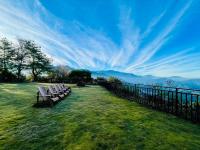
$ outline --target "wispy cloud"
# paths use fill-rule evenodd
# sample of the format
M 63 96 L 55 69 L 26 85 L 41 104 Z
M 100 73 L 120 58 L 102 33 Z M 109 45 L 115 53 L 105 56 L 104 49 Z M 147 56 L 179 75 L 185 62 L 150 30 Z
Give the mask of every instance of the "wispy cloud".
M 103 67 L 105 63 L 109 62 L 109 61 L 112 56 L 112 52 L 117 50 L 114 43 L 110 39 L 105 36 L 101 32 L 95 31 L 77 22 L 70 23 L 70 28 L 66 28 L 67 33 L 64 34 L 46 24 L 40 14 L 42 14 L 47 18 L 55 20 L 59 20 L 45 9 L 38 0 L 34 2 L 34 9 L 29 8 L 26 3 L 21 3 L 21 1 L 17 1 L 17 6 L 13 6 L 11 1 L 3 2 L 2 0 L 0 3 L 0 10 L 1 12 L 0 17 L 1 21 L 0 28 L 2 34 L 12 39 L 16 39 L 18 37 L 26 38 L 34 40 L 43 47 L 44 52 L 51 56 L 56 64 L 66 64 L 70 65 L 74 67 L 83 67 L 88 68 Z M 28 8 L 25 11 L 24 8 Z M 96 65 L 96 60 L 98 60 Z
M 138 48 L 139 44 L 140 36 L 140 31 L 138 27 L 135 24 L 133 20 L 134 19 L 131 19 L 132 10 L 131 9 L 126 7 L 122 7 L 120 10 L 121 14 L 120 15 L 119 21 L 120 19 L 119 26 L 118 24 L 121 33 L 122 35 L 122 43 L 120 47 L 119 46 L 119 51 L 115 56 L 111 63 L 111 65 L 112 67 L 121 65 L 123 66 L 128 65 L 128 63 L 130 59 Z
M 141 48 L 140 53 L 138 58 L 134 63 L 134 64 L 127 67 L 126 71 L 134 71 L 134 68 L 144 63 L 150 59 L 151 59 L 154 54 L 161 49 L 162 46 L 169 40 L 172 35 L 171 36 L 173 29 L 174 31 L 176 27 L 178 22 L 179 22 L 184 15 L 186 11 L 190 8 L 190 6 L 192 3 L 192 0 L 185 4 L 185 5 L 172 19 L 160 33 L 148 44 L 142 49 Z M 150 30 L 154 25 L 155 23 L 154 22 L 152 26 L 152 24 L 150 24 Z M 157 18 L 159 18 L 158 21 L 163 15 L 162 13 L 162 15 Z M 155 22 L 157 22 L 156 20 Z M 146 35 L 146 32 L 145 33 Z
M 154 63 L 148 63 L 135 68 L 135 72 L 139 74 L 150 74 L 154 73 L 160 76 L 176 75 L 182 73 L 187 72 L 189 73 L 190 71 L 191 75 L 190 76 L 192 75 L 191 71 L 198 70 L 200 69 L 200 67 L 198 66 L 200 54 L 198 51 L 193 53 L 191 53 L 189 52 L 196 50 L 193 48 L 188 48 L 190 49 L 183 50 L 180 52 L 172 55 L 165 58 L 163 58 L 153 62 Z
M 135 10 L 130 7 L 120 7 L 119 11 L 120 13 L 119 18 L 118 29 L 121 34 L 121 43 L 115 43 L 114 40 L 101 30 L 98 30 L 86 25 L 78 20 L 68 21 L 63 20 L 55 16 L 44 7 L 39 0 L 16 0 L 14 4 L 12 0 L 5 0 L 7 1 L 0 0 L 0 35 L 8 37 L 9 39 L 16 40 L 16 38 L 24 38 L 34 40 L 40 45 L 41 45 L 44 52 L 53 59 L 53 64 L 62 64 L 71 66 L 75 68 L 85 68 L 95 70 L 108 69 L 112 69 L 134 73 L 143 74 L 151 74 L 163 76 L 164 75 L 187 75 L 188 70 L 193 70 L 194 74 L 198 72 L 194 69 L 199 69 L 198 67 L 200 52 L 198 51 L 194 52 L 199 47 L 191 46 L 187 46 L 190 48 L 185 48 L 178 50 L 176 47 L 172 49 L 177 49 L 175 53 L 168 54 L 168 56 L 160 57 L 157 60 L 152 58 L 161 50 L 163 46 L 167 44 L 173 36 L 173 33 L 190 8 L 194 1 L 189 1 L 169 19 L 165 22 L 165 26 L 157 32 L 157 34 L 144 44 L 143 41 L 149 38 L 149 36 L 170 11 L 168 6 L 163 9 L 159 13 L 160 15 L 153 17 L 145 30 L 142 30 L 135 20 L 133 15 Z

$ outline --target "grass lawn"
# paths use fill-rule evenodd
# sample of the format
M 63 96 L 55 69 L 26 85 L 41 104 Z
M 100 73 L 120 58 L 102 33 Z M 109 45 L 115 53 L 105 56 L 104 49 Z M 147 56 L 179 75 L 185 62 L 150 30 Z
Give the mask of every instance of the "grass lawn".
M 82 88 L 72 87 L 72 94 L 64 100 L 59 103 L 52 108 L 33 108 L 32 106 L 35 101 L 36 103 L 36 91 L 38 84 L 0 84 L 0 149 L 12 150 L 21 149 L 45 149 L 49 150 L 54 149 L 58 150 L 63 149 L 81 149 L 85 150 L 90 149 L 159 149 L 200 149 L 200 126 L 177 118 L 171 115 L 145 108 L 135 103 L 116 97 L 99 86 L 90 86 Z

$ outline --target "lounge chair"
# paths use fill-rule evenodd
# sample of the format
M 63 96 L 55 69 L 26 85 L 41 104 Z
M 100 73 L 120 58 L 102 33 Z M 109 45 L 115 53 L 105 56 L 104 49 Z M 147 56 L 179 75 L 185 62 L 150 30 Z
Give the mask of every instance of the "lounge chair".
M 64 90 L 59 87 L 59 85 L 54 85 L 54 87 L 57 93 L 58 92 L 60 94 L 64 94 L 62 95 L 67 96 L 67 94 Z
M 63 87 L 59 84 L 57 84 L 57 86 L 60 90 L 61 91 L 65 94 L 66 97 L 69 93 L 69 92 L 62 88 Z
M 59 98 L 55 96 L 55 97 L 49 94 L 48 93 L 46 89 L 44 88 L 46 87 L 38 87 L 37 98 L 37 103 L 39 103 L 40 98 L 41 98 L 43 102 L 48 102 L 52 107 L 53 105 L 53 103 L 58 101 L 59 99 Z
M 63 89 L 67 91 L 71 92 L 71 88 L 70 87 L 66 87 L 64 84 L 60 84 Z
M 60 83 L 59 85 L 57 85 L 61 91 L 62 90 L 67 96 L 70 92 L 70 91 L 62 86 Z
M 52 93 L 50 94 L 58 97 L 62 99 L 64 99 L 64 94 L 62 94 L 56 91 L 54 87 L 51 85 L 50 85 L 48 89 L 49 91 L 49 93 Z

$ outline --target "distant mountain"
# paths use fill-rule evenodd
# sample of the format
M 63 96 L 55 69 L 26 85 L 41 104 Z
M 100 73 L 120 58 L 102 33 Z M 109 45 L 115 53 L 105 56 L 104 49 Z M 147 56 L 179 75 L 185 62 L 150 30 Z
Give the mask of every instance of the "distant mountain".
M 101 77 L 108 78 L 112 76 L 113 77 L 115 77 L 125 82 L 137 84 L 142 84 L 155 85 L 170 86 L 186 88 L 199 89 L 200 89 L 200 79 L 191 79 L 183 78 L 178 76 L 166 77 L 158 77 L 150 75 L 140 76 L 134 74 L 121 72 L 116 71 L 112 70 L 104 70 L 102 71 L 92 71 L 92 77 L 94 78 Z
M 72 68 L 72 67 L 65 65 L 66 66 L 62 65 L 64 66 L 60 65 L 58 66 L 54 66 L 54 70 L 62 70 L 66 72 L 70 72 L 75 69 Z
M 103 77 L 107 78 L 112 76 L 113 77 L 120 78 L 122 80 L 130 80 L 136 77 L 139 77 L 136 75 L 127 73 L 115 71 L 113 70 L 108 70 L 104 71 L 92 71 L 92 77 L 94 78 L 99 77 Z

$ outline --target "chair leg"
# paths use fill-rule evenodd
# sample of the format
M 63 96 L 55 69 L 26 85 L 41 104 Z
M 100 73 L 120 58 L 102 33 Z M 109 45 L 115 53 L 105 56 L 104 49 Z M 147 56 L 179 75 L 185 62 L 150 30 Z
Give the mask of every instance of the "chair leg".
M 39 102 L 39 92 L 37 92 L 37 105 Z
M 53 102 L 50 98 L 49 103 L 50 101 L 50 106 L 53 107 Z

